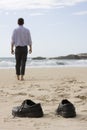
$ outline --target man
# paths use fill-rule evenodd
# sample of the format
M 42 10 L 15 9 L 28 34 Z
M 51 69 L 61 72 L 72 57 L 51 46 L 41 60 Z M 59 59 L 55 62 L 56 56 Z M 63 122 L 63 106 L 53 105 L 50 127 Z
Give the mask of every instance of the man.
M 19 79 L 24 80 L 25 68 L 27 59 L 28 49 L 29 47 L 29 52 L 31 55 L 32 51 L 32 44 L 31 35 L 29 29 L 28 29 L 23 26 L 24 22 L 24 19 L 23 18 L 19 18 L 18 21 L 18 23 L 19 27 L 15 29 L 14 29 L 12 37 L 11 46 L 11 54 L 14 54 L 14 46 L 15 48 L 15 54 L 16 64 L 15 68 L 16 66 L 16 71 L 17 79 L 19 80 L 21 80 Z

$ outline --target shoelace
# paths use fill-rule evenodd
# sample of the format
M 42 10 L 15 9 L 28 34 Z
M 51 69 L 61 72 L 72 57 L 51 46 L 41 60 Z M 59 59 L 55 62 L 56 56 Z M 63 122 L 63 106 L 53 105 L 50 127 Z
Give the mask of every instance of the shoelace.
M 25 100 L 20 107 L 19 112 L 22 111 L 23 107 L 24 109 L 25 102 Z

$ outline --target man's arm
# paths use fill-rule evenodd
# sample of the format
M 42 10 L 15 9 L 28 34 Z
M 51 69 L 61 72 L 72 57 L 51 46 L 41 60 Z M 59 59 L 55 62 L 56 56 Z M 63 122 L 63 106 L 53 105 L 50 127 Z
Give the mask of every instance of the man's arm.
M 28 41 L 29 45 L 28 43 L 29 47 L 29 52 L 31 55 L 32 51 L 32 41 L 30 31 L 28 29 Z
M 11 44 L 11 54 L 14 54 L 14 49 L 15 37 L 15 31 L 13 31 Z

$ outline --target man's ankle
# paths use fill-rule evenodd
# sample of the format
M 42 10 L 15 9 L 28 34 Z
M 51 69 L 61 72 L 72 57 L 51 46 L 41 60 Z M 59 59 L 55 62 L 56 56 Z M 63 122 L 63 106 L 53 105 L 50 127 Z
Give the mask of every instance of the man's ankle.
M 24 77 L 25 76 L 21 75 L 21 80 L 24 80 Z
M 17 79 L 20 80 L 20 76 L 18 75 L 17 74 Z

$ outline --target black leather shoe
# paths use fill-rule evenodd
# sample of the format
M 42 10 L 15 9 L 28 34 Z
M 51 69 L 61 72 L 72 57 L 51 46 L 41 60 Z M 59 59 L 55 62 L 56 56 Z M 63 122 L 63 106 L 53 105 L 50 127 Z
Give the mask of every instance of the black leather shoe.
M 76 115 L 75 108 L 73 104 L 69 101 L 67 99 L 63 99 L 65 100 L 62 100 L 58 107 L 56 111 L 58 115 L 60 115 L 66 118 L 75 117 Z
M 27 99 L 28 100 L 24 100 L 21 106 L 13 107 L 12 112 L 12 114 L 15 118 L 15 116 L 20 117 L 42 117 L 43 115 L 43 111 L 41 107 L 40 103 L 37 104 L 32 101 Z

